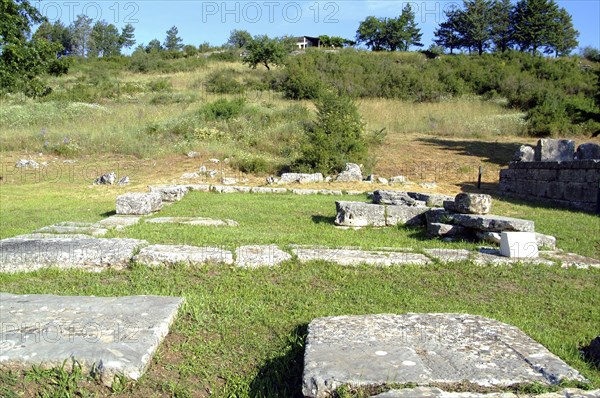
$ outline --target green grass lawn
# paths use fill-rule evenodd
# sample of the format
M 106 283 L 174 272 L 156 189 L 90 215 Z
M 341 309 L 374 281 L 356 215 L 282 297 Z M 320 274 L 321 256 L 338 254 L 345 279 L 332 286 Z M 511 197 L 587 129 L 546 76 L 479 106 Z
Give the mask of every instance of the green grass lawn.
M 142 380 L 112 390 L 75 374 L 70 376 L 74 383 L 59 383 L 68 376 L 53 374 L 35 378 L 31 371 L 24 373 L 0 372 L 0 396 L 67 396 L 65 391 L 70 391 L 70 396 L 177 397 L 219 396 L 228 397 L 300 397 L 303 349 L 307 324 L 316 317 L 349 314 L 425 312 L 456 312 L 482 315 L 517 326 L 581 372 L 599 389 L 600 372 L 581 357 L 578 349 L 600 334 L 600 269 L 581 270 L 542 266 L 478 267 L 469 263 L 381 268 L 365 267 L 344 267 L 322 262 L 302 265 L 292 260 L 274 269 L 242 270 L 223 265 L 195 267 L 149 268 L 133 264 L 129 270 L 97 273 L 46 270 L 26 274 L 0 275 L 0 290 L 17 294 L 36 293 L 40 294 L 118 296 L 151 294 L 180 296 L 187 298 L 169 335 Z M 231 249 L 241 244 L 316 244 L 334 247 L 346 246 L 377 247 L 411 247 L 416 250 L 429 247 L 476 247 L 471 243 L 448 243 L 429 239 L 418 229 L 395 228 L 344 230 L 334 228 L 335 202 L 340 197 L 242 194 L 190 193 L 182 201 L 163 209 L 158 216 L 197 216 L 237 220 L 239 227 L 202 227 L 142 223 L 112 235 L 141 238 L 153 243 L 162 243 L 224 246 Z M 114 194 L 101 187 L 92 201 L 84 189 L 70 191 L 67 186 L 29 192 L 26 187 L 7 185 L 2 187 L 2 237 L 27 232 L 52 222 L 101 219 L 114 208 Z M 598 216 L 495 200 L 493 213 L 535 220 L 538 232 L 556 235 L 562 249 L 597 257 Z M 344 200 L 367 200 L 366 195 Z

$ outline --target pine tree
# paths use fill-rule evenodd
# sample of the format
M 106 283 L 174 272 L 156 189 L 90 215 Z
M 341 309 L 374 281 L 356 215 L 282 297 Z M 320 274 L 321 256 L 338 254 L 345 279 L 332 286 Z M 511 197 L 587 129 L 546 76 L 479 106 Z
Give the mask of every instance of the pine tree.
M 183 48 L 182 39 L 178 35 L 178 29 L 175 25 L 166 32 L 166 38 L 164 44 L 164 48 L 168 51 L 179 51 Z
M 117 56 L 120 55 L 121 43 L 121 37 L 117 28 L 112 24 L 108 24 L 105 20 L 95 22 L 90 35 L 89 55 L 97 57 Z
M 545 53 L 553 53 L 557 57 L 570 54 L 572 50 L 578 46 L 578 40 L 579 32 L 574 28 L 571 15 L 563 8 L 560 8 L 552 25 L 552 29 L 549 30 L 549 39 Z
M 492 19 L 491 38 L 497 51 L 504 52 L 511 48 L 513 37 L 513 28 L 511 22 L 511 12 L 513 7 L 510 0 L 495 0 L 492 6 Z
M 71 32 L 73 39 L 73 44 L 74 52 L 78 55 L 84 57 L 86 56 L 90 46 L 90 38 L 92 31 L 92 19 L 84 15 L 79 15 L 69 28 Z
M 459 33 L 462 37 L 463 44 L 470 48 L 475 48 L 480 56 L 488 48 L 492 35 L 492 14 L 491 10 L 492 6 L 491 1 L 487 0 L 464 0 L 464 10 L 459 12 L 458 23 Z
M 535 55 L 540 48 L 549 45 L 556 28 L 555 22 L 559 17 L 559 10 L 557 4 L 552 0 L 520 0 L 516 5 L 513 11 L 512 23 L 514 28 L 514 37 L 516 44 L 520 47 L 521 51 L 530 51 Z
M 366 46 L 374 51 L 380 51 L 385 49 L 386 43 L 386 29 L 387 21 L 381 18 L 377 18 L 373 16 L 369 16 L 363 21 L 359 25 L 356 36 L 356 41 L 359 43 L 365 43 Z
M 130 24 L 126 24 L 122 29 L 120 37 L 121 46 L 125 48 L 131 48 L 135 43 L 136 42 L 134 34 L 135 28 Z
M 434 41 L 436 44 L 450 50 L 450 54 L 453 54 L 453 50 L 462 47 L 462 41 L 458 33 L 457 20 L 456 11 L 450 11 L 446 13 L 446 21 L 442 22 L 434 33 L 436 37 Z

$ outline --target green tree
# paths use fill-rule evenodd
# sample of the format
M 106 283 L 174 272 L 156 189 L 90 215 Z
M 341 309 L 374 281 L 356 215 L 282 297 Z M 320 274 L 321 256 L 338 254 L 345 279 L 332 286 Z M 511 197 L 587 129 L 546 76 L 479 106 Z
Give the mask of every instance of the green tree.
M 553 33 L 556 27 L 555 21 L 559 18 L 559 10 L 557 4 L 552 0 L 520 0 L 516 5 L 513 11 L 512 21 L 514 30 L 514 39 L 516 43 L 522 51 L 530 51 L 535 55 L 539 49 L 550 44 Z
M 407 3 L 403 9 L 401 15 L 397 18 L 387 19 L 385 31 L 386 47 L 391 51 L 398 49 L 402 51 L 408 51 L 410 46 L 416 46 L 420 47 L 424 46 L 421 42 L 422 35 L 415 21 L 415 15 L 409 3 Z
M 578 46 L 578 40 L 579 32 L 574 28 L 571 15 L 563 8 L 560 8 L 552 25 L 552 29 L 549 30 L 549 34 L 547 47 L 544 53 L 554 53 L 556 57 L 568 55 Z
M 492 36 L 492 22 L 491 1 L 487 0 L 464 0 L 464 9 L 458 13 L 458 22 L 459 34 L 462 38 L 463 45 L 469 48 L 476 49 L 480 56 L 488 49 Z
M 359 24 L 356 35 L 356 41 L 359 43 L 363 43 L 369 48 L 374 51 L 381 51 L 385 49 L 386 41 L 386 20 L 382 18 L 377 18 L 373 16 L 369 16 Z
M 108 24 L 105 20 L 95 22 L 90 35 L 90 42 L 88 54 L 91 56 L 100 57 L 119 56 L 122 44 L 121 37 L 117 28 L 112 24 Z
M 246 46 L 247 52 L 242 61 L 254 69 L 259 64 L 264 65 L 270 71 L 270 65 L 281 65 L 290 51 L 290 44 L 288 38 L 270 38 L 265 35 L 257 35 Z
M 491 38 L 495 48 L 497 51 L 504 52 L 511 48 L 513 37 L 513 28 L 511 18 L 511 12 L 513 8 L 510 0 L 496 0 L 492 3 L 491 14 L 492 12 L 491 21 Z
M 252 39 L 250 33 L 245 30 L 231 30 L 229 38 L 227 44 L 236 48 L 244 48 Z
M 459 36 L 457 24 L 458 17 L 455 15 L 456 11 L 448 11 L 446 14 L 446 21 L 440 23 L 439 27 L 434 32 L 436 39 L 434 39 L 434 43 L 445 48 L 450 50 L 450 54 L 453 54 L 453 50 L 462 47 L 462 41 L 460 36 Z
M 45 83 L 42 76 L 50 73 L 54 74 L 65 73 L 69 66 L 63 61 L 58 59 L 58 54 L 62 49 L 62 45 L 56 42 L 52 42 L 43 37 L 31 38 L 31 29 L 34 24 L 40 24 L 46 20 L 27 0 L 0 0 L 0 92 L 22 92 L 31 96 L 39 96 L 50 92 Z
M 131 48 L 136 42 L 134 34 L 135 30 L 135 29 L 132 24 L 127 24 L 121 29 L 120 40 L 121 46 L 124 48 Z
M 321 172 L 325 174 L 342 171 L 346 163 L 350 162 L 357 163 L 365 163 L 367 156 L 367 147 L 363 136 L 365 126 L 355 104 L 350 97 L 331 92 L 325 90 L 315 103 L 317 110 L 317 120 L 315 124 L 308 127 L 300 158 L 294 163 L 293 168 L 303 171 L 311 170 Z
M 45 20 L 37 29 L 33 36 L 33 39 L 45 39 L 50 42 L 54 43 L 58 43 L 62 46 L 62 50 L 58 52 L 60 56 L 70 55 L 73 51 L 73 38 L 69 29 L 60 21 L 56 21 L 52 24 Z
M 178 35 L 178 29 L 175 25 L 166 32 L 166 37 L 164 43 L 164 48 L 168 51 L 179 51 L 183 48 L 182 39 Z
M 84 15 L 79 15 L 69 28 L 71 32 L 73 39 L 73 43 L 74 53 L 80 56 L 85 57 L 87 53 L 90 48 L 91 35 L 92 31 L 92 19 Z
M 183 48 L 183 52 L 185 57 L 187 58 L 196 56 L 198 52 L 198 50 L 195 45 L 185 45 Z
M 152 39 L 145 48 L 146 53 L 154 53 L 163 51 L 164 49 L 158 39 Z

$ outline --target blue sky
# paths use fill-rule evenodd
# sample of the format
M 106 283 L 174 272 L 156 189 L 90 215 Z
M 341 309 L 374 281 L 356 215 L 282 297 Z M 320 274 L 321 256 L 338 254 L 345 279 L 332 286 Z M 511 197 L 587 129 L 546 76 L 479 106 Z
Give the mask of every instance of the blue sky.
M 94 19 L 103 19 L 120 27 L 129 22 L 136 28 L 135 34 L 137 43 L 146 43 L 155 38 L 163 41 L 167 30 L 173 25 L 177 26 L 185 44 L 198 45 L 206 41 L 214 45 L 225 44 L 232 29 L 248 30 L 252 35 L 265 34 L 272 36 L 290 35 L 297 36 L 305 35 L 316 36 L 323 34 L 353 39 L 360 21 L 370 15 L 381 17 L 398 16 L 406 2 L 386 0 L 304 1 L 300 0 L 216 1 L 198 1 L 194 0 L 180 1 L 153 0 L 137 1 L 44 1 L 35 4 L 51 21 L 59 19 L 68 25 L 76 15 L 83 13 Z M 566 0 L 557 2 L 572 15 L 575 28 L 580 32 L 579 47 L 590 46 L 600 48 L 600 0 Z M 427 48 L 432 42 L 434 29 L 443 18 L 445 9 L 462 4 L 462 1 L 427 1 L 410 1 L 416 13 L 416 17 L 423 34 L 423 42 Z

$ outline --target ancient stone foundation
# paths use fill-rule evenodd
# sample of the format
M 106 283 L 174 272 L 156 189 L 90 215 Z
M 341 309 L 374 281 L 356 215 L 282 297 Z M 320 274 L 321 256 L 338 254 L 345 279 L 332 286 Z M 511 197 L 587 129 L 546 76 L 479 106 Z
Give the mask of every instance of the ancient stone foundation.
M 553 161 L 513 162 L 509 163 L 509 168 L 500 171 L 500 194 L 524 200 L 540 201 L 565 207 L 592 212 L 596 210 L 600 180 L 600 160 L 576 160 L 574 161 Z

